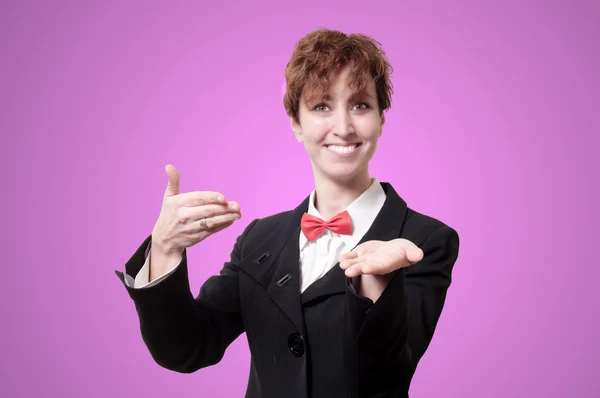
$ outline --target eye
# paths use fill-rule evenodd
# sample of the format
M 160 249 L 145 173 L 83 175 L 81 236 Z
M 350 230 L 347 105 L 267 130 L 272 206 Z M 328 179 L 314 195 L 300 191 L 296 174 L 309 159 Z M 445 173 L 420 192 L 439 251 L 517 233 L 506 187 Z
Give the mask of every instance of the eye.
M 359 103 L 356 105 L 357 109 L 362 110 L 370 108 L 368 107 L 370 106 L 366 103 Z
M 319 112 L 323 112 L 328 109 L 328 106 L 326 105 L 327 104 L 322 103 L 315 105 L 313 108 L 313 110 L 315 110 Z

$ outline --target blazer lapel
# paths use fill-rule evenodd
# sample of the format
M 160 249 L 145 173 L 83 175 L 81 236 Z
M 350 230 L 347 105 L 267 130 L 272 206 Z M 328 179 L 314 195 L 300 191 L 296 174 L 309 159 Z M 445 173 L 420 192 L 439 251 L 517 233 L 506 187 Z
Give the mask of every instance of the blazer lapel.
M 407 204 L 396 192 L 390 183 L 382 182 L 381 184 L 386 194 L 386 199 L 381 210 L 376 217 L 372 225 L 357 245 L 367 241 L 376 240 L 389 241 L 400 237 L 403 228 L 407 213 Z
M 304 201 L 295 209 L 253 250 L 251 254 L 242 259 L 239 265 L 240 270 L 247 274 L 263 287 L 274 302 L 286 315 L 303 335 L 305 331 L 300 294 L 299 240 L 301 216 L 308 210 L 309 196 Z
M 386 198 L 380 211 L 374 220 L 372 225 L 358 243 L 357 246 L 366 241 L 374 240 L 389 241 L 400 237 L 404 224 L 407 212 L 407 203 L 400 197 L 389 183 L 381 182 L 382 188 L 386 194 Z M 301 300 L 304 305 L 314 300 L 318 300 L 328 296 L 345 293 L 347 288 L 348 280 L 343 270 L 339 267 L 339 263 L 336 263 L 333 268 L 326 273 L 322 278 L 312 284 L 302 293 Z

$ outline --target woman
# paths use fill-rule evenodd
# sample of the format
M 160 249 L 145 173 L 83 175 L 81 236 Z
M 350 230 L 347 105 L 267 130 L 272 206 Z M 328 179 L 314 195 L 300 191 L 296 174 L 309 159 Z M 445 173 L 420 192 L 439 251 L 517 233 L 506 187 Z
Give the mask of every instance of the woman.
M 166 168 L 169 181 L 160 215 L 153 231 L 126 264 L 126 275 L 117 271 L 138 310 L 143 338 L 158 365 L 185 374 L 219 362 L 229 344 L 245 331 L 252 356 L 246 397 L 406 397 L 417 364 L 429 344 L 443 306 L 460 243 L 456 232 L 442 222 L 409 209 L 390 184 L 369 177 L 368 164 L 374 154 L 384 121 L 384 111 L 390 108 L 391 85 L 389 78 L 391 69 L 379 44 L 369 37 L 322 29 L 301 38 L 286 69 L 286 91 L 284 102 L 296 139 L 304 144 L 314 171 L 315 190 L 295 209 L 252 221 L 237 239 L 229 260 L 218 275 L 207 280 L 196 299 L 188 289 L 186 249 L 241 218 L 240 206 L 216 192 L 179 193 L 179 176 L 173 165 Z

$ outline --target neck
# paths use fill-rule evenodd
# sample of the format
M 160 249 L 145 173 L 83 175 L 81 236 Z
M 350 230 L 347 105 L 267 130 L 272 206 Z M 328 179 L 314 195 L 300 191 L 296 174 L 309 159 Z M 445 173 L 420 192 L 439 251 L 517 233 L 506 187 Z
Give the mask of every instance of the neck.
M 367 170 L 366 172 L 347 181 L 337 181 L 326 178 L 315 178 L 315 202 L 314 204 L 316 208 L 326 221 L 330 219 L 348 207 L 352 202 L 366 191 L 372 183 Z

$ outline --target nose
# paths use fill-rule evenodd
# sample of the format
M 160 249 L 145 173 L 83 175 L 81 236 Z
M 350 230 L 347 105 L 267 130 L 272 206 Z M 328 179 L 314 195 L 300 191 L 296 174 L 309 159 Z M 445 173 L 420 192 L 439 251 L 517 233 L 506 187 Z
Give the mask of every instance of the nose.
M 336 116 L 334 130 L 335 134 L 343 138 L 344 138 L 354 133 L 354 129 L 352 121 L 351 116 L 348 111 L 340 111 Z

